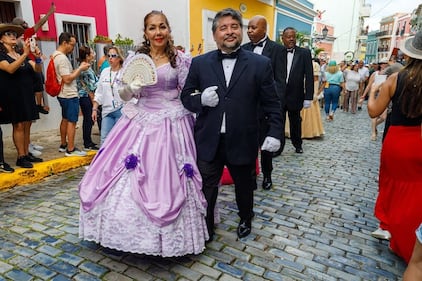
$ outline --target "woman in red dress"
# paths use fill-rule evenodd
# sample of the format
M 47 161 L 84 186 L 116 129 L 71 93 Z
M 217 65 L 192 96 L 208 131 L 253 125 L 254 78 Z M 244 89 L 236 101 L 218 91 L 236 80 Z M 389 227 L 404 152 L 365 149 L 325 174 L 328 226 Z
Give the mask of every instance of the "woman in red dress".
M 390 243 L 390 248 L 407 262 L 409 262 L 416 236 L 414 231 L 422 221 L 422 86 L 422 31 L 419 31 L 416 36 L 408 38 L 402 45 L 401 50 L 405 55 L 406 65 L 400 72 L 392 74 L 383 84 L 372 86 L 368 102 L 368 113 L 372 118 L 380 115 L 392 100 L 391 124 L 383 144 L 381 155 L 379 178 L 379 192 L 375 208 L 375 215 L 380 221 L 380 226 L 391 234 Z M 375 98 L 375 93 L 379 90 L 379 94 Z

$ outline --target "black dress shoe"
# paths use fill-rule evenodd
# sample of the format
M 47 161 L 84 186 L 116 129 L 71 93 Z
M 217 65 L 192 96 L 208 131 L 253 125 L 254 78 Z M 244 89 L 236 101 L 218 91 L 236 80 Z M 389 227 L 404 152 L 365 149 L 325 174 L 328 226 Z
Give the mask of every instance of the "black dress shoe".
M 263 180 L 262 184 L 262 188 L 265 190 L 270 190 L 272 187 L 272 182 L 271 177 L 264 177 Z
M 30 162 L 43 162 L 43 159 L 33 156 L 33 154 L 32 153 L 28 153 L 28 155 L 26 155 L 26 159 Z
M 241 219 L 241 220 L 238 226 L 237 231 L 238 238 L 243 238 L 247 236 L 251 233 L 251 219 L 245 220 Z
M 297 147 L 295 150 L 296 153 L 303 153 L 303 151 L 302 147 Z

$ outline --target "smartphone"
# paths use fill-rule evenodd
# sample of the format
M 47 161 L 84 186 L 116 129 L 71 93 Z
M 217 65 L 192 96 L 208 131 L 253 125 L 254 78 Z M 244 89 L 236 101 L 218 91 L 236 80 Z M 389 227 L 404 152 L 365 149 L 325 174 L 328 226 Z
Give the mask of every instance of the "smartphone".
M 37 40 L 33 37 L 31 37 L 30 40 L 30 50 L 33 54 L 34 53 L 36 49 L 36 44 L 37 46 L 36 41 Z
M 375 77 L 374 84 L 377 85 L 378 85 L 382 83 L 386 80 L 387 76 L 388 75 L 378 75 L 376 76 Z

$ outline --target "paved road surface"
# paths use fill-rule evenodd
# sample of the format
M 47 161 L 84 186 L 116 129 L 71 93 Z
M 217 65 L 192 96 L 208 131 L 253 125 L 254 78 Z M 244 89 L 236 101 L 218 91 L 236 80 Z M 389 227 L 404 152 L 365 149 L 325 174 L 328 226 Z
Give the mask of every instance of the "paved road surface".
M 78 222 L 79 204 L 76 186 L 86 169 L 80 168 L 62 174 L 49 177 L 39 183 L 0 192 L 0 280 L 75 280 L 79 281 L 98 280 L 225 280 L 400 280 L 406 264 L 388 250 L 388 243 L 372 238 L 369 233 L 377 227 L 377 221 L 373 214 L 374 203 L 376 199 L 380 141 L 370 141 L 369 119 L 365 110 L 355 115 L 339 112 L 332 123 L 325 123 L 326 135 L 321 139 L 304 141 L 305 154 L 297 155 L 288 141 L 284 155 L 276 158 L 274 176 L 275 187 L 270 191 L 257 190 L 255 198 L 255 216 L 252 234 L 238 242 L 235 232 L 238 220 L 232 185 L 222 187 L 219 202 L 221 221 L 217 228 L 217 237 L 201 255 L 167 259 L 119 252 L 78 240 Z

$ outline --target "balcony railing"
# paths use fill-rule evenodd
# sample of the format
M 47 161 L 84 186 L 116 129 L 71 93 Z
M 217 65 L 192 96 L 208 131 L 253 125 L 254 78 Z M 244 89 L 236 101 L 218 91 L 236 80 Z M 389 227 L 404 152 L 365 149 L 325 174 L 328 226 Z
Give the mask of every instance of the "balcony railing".
M 380 31 L 382 32 L 378 32 L 376 33 L 376 37 L 379 37 L 389 35 L 388 31 Z
M 378 52 L 388 52 L 389 50 L 389 48 L 387 47 L 378 47 Z

